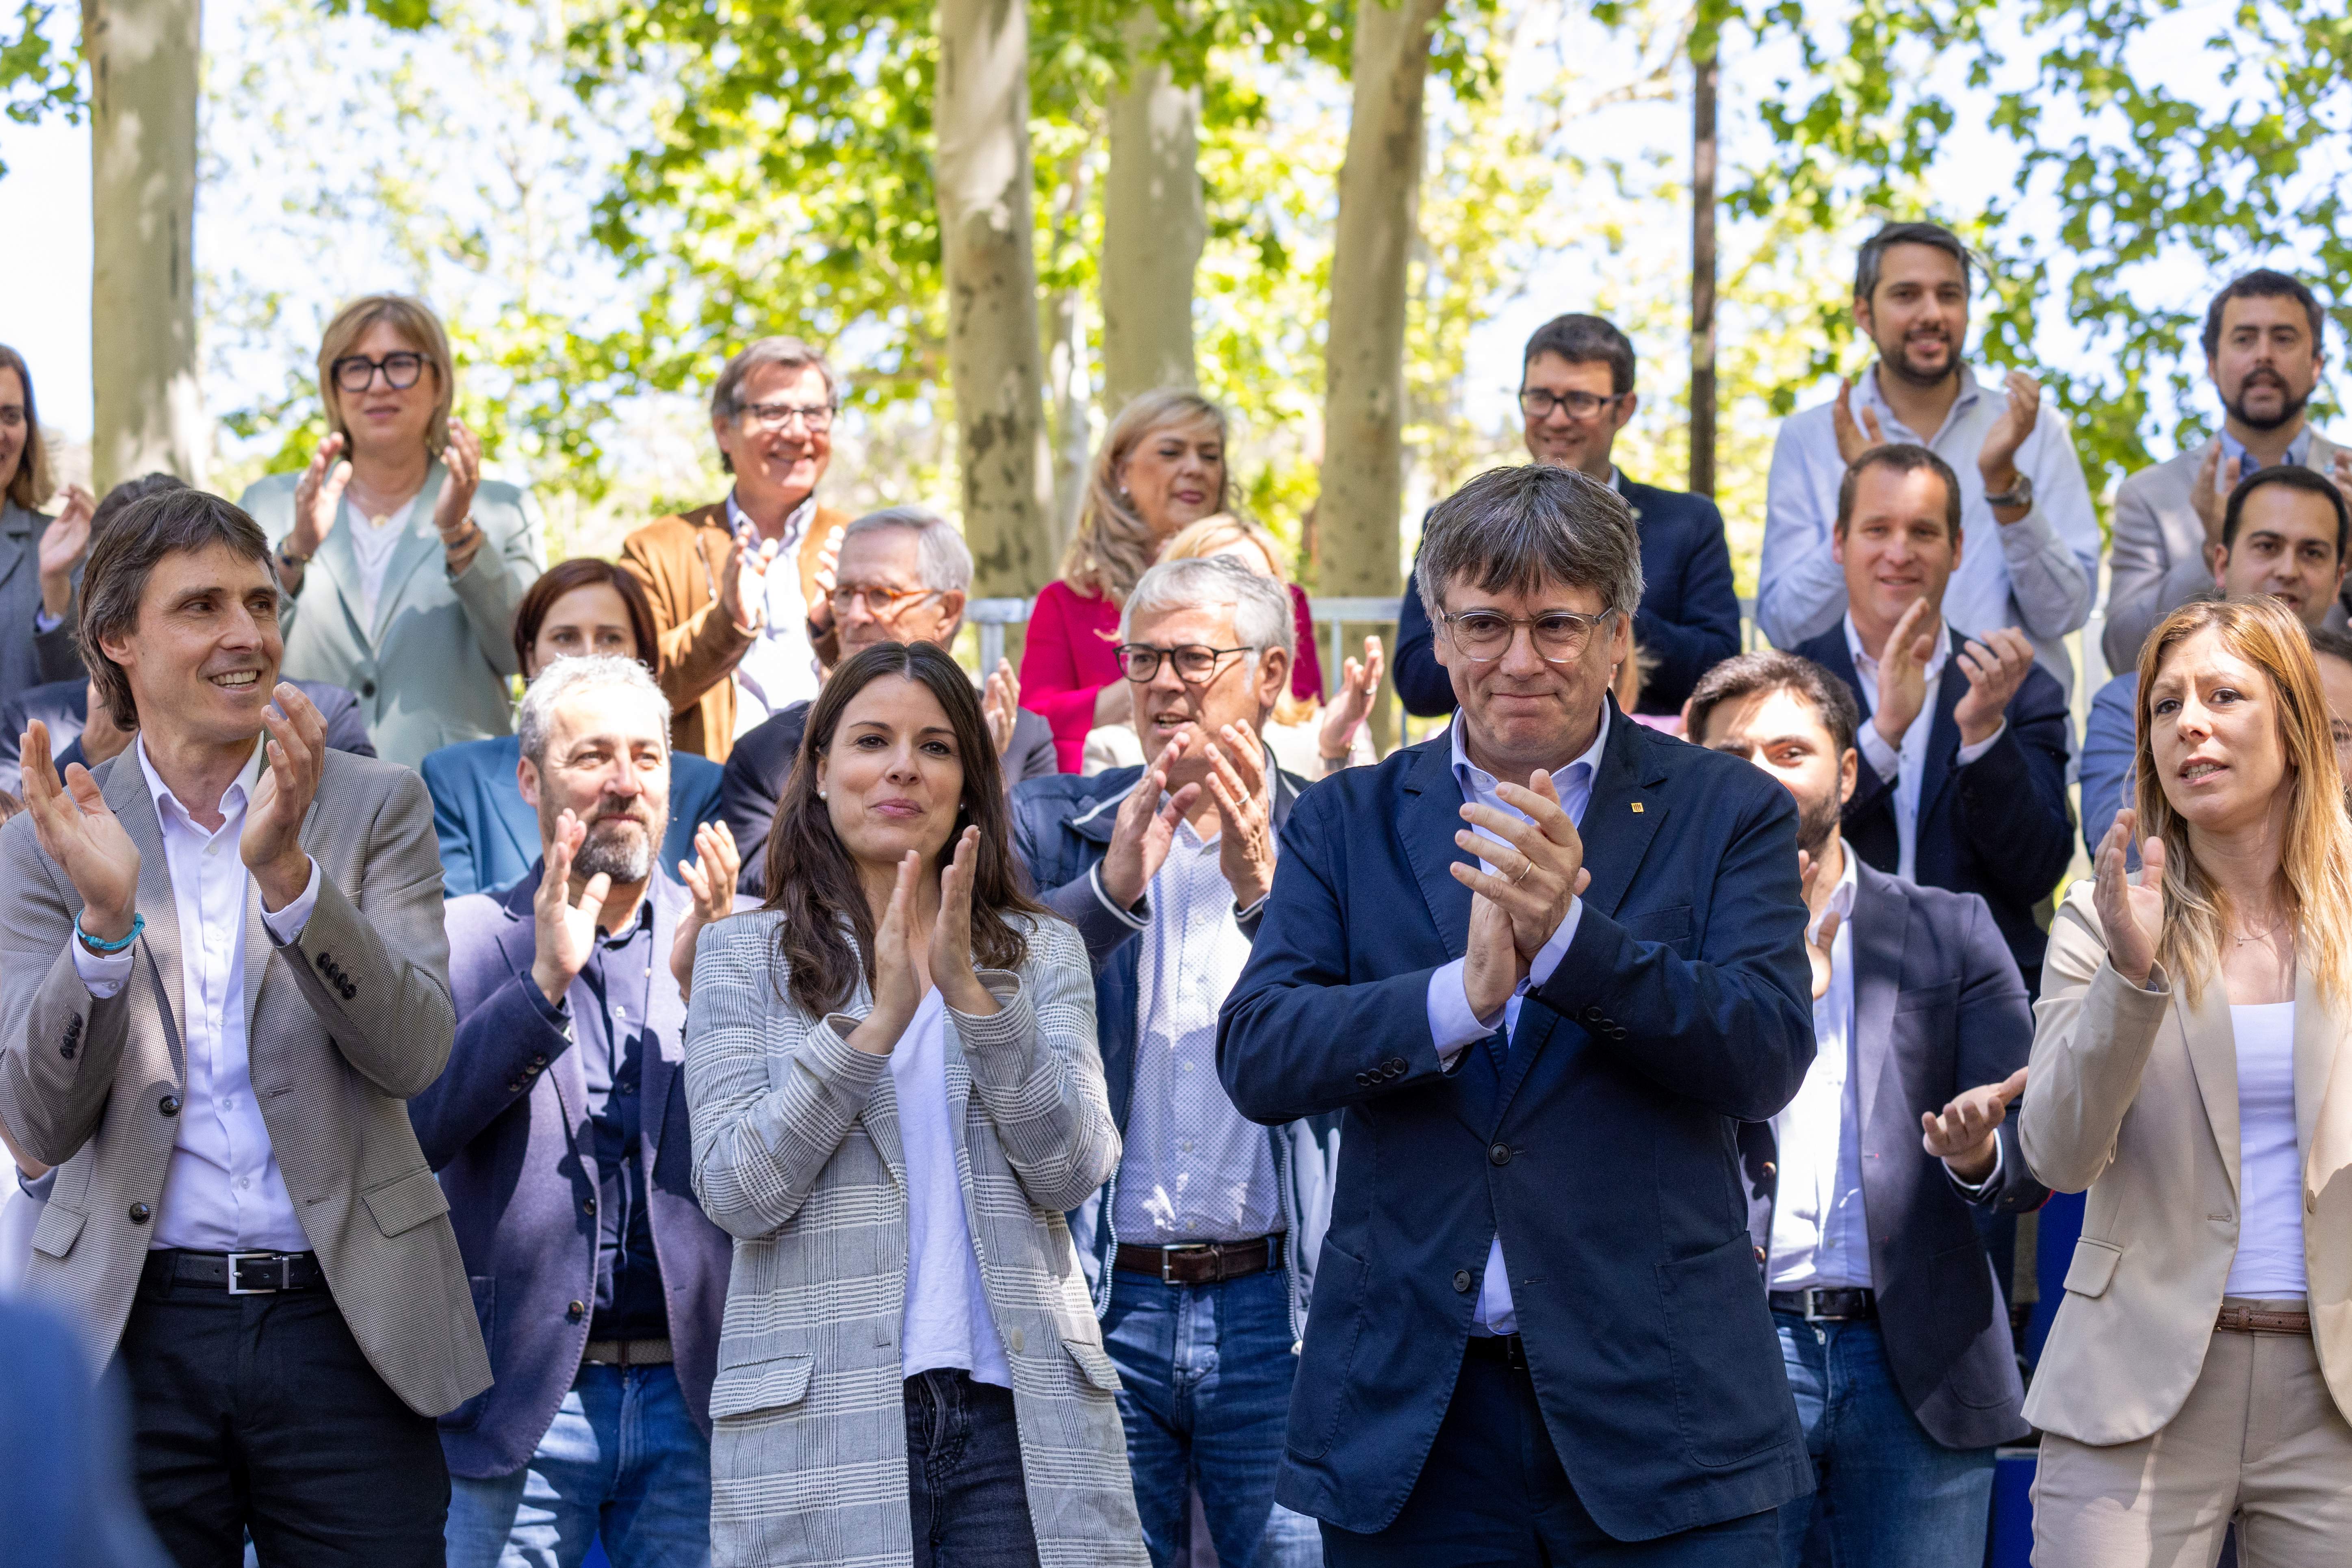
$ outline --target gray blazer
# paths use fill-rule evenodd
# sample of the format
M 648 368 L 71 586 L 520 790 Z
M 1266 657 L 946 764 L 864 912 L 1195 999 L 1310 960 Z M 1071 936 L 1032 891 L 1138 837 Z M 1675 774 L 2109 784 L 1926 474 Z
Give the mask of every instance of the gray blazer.
M 2212 574 L 2205 557 L 2205 531 L 2193 505 L 2193 486 L 2203 459 L 2218 437 L 2126 478 L 2117 489 L 2113 517 L 2109 591 L 2102 647 L 2109 670 L 2118 673 L 2135 668 L 2141 646 L 2163 617 L 2198 593 L 2212 588 Z M 2307 454 L 2307 466 L 2326 472 L 2337 448 L 2315 429 Z M 2339 631 L 2346 626 L 2346 612 L 2341 603 L 2330 609 L 2327 626 Z
M 71 609 L 60 626 L 45 634 L 35 632 L 36 618 L 41 605 L 38 563 L 39 542 L 52 520 L 48 515 L 26 510 L 11 501 L 0 500 L 0 705 L 15 700 L 33 687 L 49 682 L 83 678 L 85 672 L 75 644 L 75 616 Z
M 379 755 L 412 768 L 440 746 L 509 733 L 512 725 L 508 678 L 520 673 L 511 641 L 512 612 L 544 565 L 538 508 L 527 490 L 485 479 L 476 492 L 471 514 L 488 536 L 465 574 L 449 578 L 431 513 L 447 472 L 436 459 L 388 565 L 374 620 L 363 623 L 360 570 L 345 523 L 331 531 L 284 613 L 284 674 L 341 685 L 359 695 Z M 276 547 L 292 530 L 297 472 L 269 475 L 249 488 L 239 500 Z
M 709 926 L 699 938 L 687 1027 L 685 1078 L 691 1117 L 695 1188 L 709 1216 L 737 1237 L 712 1400 L 712 1547 L 715 1564 L 908 1564 L 912 1555 L 899 1342 L 908 1261 L 906 1168 L 887 1058 L 855 1050 L 845 1037 L 871 1005 L 864 985 L 845 1012 L 814 1018 L 788 1001 L 775 939 L 782 914 L 758 910 Z M 1045 1568 L 1146 1568 L 1112 1367 L 1063 1215 L 1108 1179 L 1120 1153 L 1095 1044 L 1092 974 L 1078 934 L 1057 919 L 1039 922 L 1023 970 L 979 972 L 1003 1010 L 987 1018 L 950 1012 L 945 1051 L 950 1115 L 962 1132 L 964 1192 L 990 1307 L 1012 1367 L 1030 1515 Z
M 336 1302 L 372 1367 L 411 1409 L 436 1416 L 489 1384 L 490 1375 L 446 1205 L 410 1126 L 405 1101 L 435 1081 L 448 1057 L 455 1030 L 430 797 L 413 771 L 331 750 L 301 840 L 320 871 L 317 906 L 296 942 L 277 948 L 262 919 L 257 885 L 247 879 L 244 1002 L 253 1081 L 285 1184 Z M 81 900 L 65 875 L 39 848 L 29 816 L 0 827 L 0 867 L 12 895 L 0 902 L 0 1114 L 28 1154 L 62 1168 L 35 1232 L 26 1289 L 65 1309 L 100 1367 L 113 1353 L 131 1308 L 163 1193 L 184 1077 L 181 931 L 156 809 L 132 751 L 94 770 L 105 798 L 142 856 L 137 907 L 146 922 L 131 980 L 114 998 L 94 1000 L 77 973 L 69 945 Z M 158 982 L 172 1008 L 168 1027 L 158 1000 Z

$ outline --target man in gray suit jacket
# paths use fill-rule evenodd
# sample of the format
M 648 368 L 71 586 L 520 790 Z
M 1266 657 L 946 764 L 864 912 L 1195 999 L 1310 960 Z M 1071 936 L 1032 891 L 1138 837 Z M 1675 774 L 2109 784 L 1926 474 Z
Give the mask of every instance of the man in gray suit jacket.
M 2327 440 L 2309 425 L 2305 407 L 2324 366 L 2324 312 L 2309 289 L 2295 278 L 2260 268 L 2236 278 L 2214 297 L 2201 331 L 2207 371 L 2226 413 L 2220 435 L 2164 462 L 2127 476 L 2117 490 L 2114 515 L 2110 588 L 2102 647 L 2108 668 L 2116 674 L 2135 668 L 2142 643 L 2167 614 L 2212 586 L 2226 499 L 2245 476 L 2264 466 L 2297 463 L 2329 474 L 2340 486 L 2352 482 L 2352 456 Z M 2340 604 L 2328 612 L 2329 629 L 2344 629 L 2347 611 Z
M 76 766 L 59 782 L 45 725 L 25 737 L 26 816 L 0 832 L 0 861 L 13 895 L 0 909 L 0 1115 L 32 1158 L 62 1168 L 35 1233 L 26 1289 L 64 1308 L 97 1363 L 112 1357 L 130 1388 L 137 1485 L 167 1547 L 182 1564 L 234 1563 L 248 1531 L 264 1564 L 440 1565 L 448 1486 L 433 1418 L 488 1385 L 490 1376 L 446 1204 L 420 1150 L 404 1105 L 442 1070 L 454 1033 L 429 798 L 410 771 L 328 750 L 318 710 L 278 676 L 279 595 L 260 530 L 230 503 L 180 490 L 141 501 L 100 540 L 86 574 L 79 642 L 115 721 L 140 739 L 96 773 Z

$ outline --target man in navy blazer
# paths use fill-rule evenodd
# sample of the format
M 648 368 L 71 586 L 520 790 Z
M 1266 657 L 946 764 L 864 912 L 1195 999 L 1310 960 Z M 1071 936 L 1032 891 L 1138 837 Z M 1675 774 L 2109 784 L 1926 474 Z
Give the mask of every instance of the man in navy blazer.
M 1996 628 L 1975 639 L 1964 638 L 1942 619 L 1943 593 L 1961 556 L 1960 490 L 1945 460 L 1924 447 L 1896 442 L 1870 447 L 1855 458 L 1842 486 L 1832 549 L 1845 573 L 1849 607 L 1839 626 L 1793 649 L 1837 675 L 1854 690 L 1865 722 L 1859 733 L 1860 782 L 1844 812 L 1844 838 L 1866 864 L 1923 886 L 1979 894 L 1987 901 L 2031 994 L 2037 994 L 2046 937 L 2034 911 L 2053 893 L 2071 859 L 2074 816 L 2065 787 L 2071 727 L 2064 691 L 2033 659 L 2032 644 L 2015 628 Z
M 1616 327 L 1600 317 L 1570 313 L 1546 323 L 1526 343 L 1520 394 L 1526 447 L 1534 461 L 1573 468 L 1616 489 L 1631 509 L 1639 536 L 1644 592 L 1633 618 L 1633 633 L 1647 669 L 1635 707 L 1643 713 L 1675 714 L 1706 668 L 1739 652 L 1739 614 L 1723 520 L 1713 500 L 1631 481 L 1614 467 L 1612 440 L 1638 408 L 1633 345 Z M 1409 713 L 1442 717 L 1456 706 L 1452 686 L 1434 653 L 1432 623 L 1414 580 L 1402 595 L 1393 679 Z
M 1717 752 L 1744 758 L 1786 785 L 1798 805 L 1809 910 L 1816 1057 L 1795 1100 L 1776 1117 L 1738 1128 L 1752 1239 L 1767 1255 L 1766 1278 L 1789 1376 L 1816 1469 L 1817 1492 L 1782 1507 L 1784 1560 L 1793 1567 L 1902 1563 L 1912 1568 L 1976 1568 L 1982 1559 L 1998 1444 L 2028 1435 L 2005 1300 L 1972 1221 L 1971 1205 L 2008 1215 L 2035 1208 L 2048 1197 L 2021 1158 L 2007 1107 L 2023 1089 L 2033 1025 L 2023 984 L 1981 898 L 1919 887 L 1866 867 L 1842 842 L 1839 808 L 1857 783 L 1859 711 L 1849 688 L 1814 662 L 1767 649 L 1728 660 L 1703 679 L 1685 711 L 1687 737 Z
M 560 660 L 532 683 L 519 715 L 526 790 L 541 816 L 544 858 L 509 890 L 457 898 L 446 906 L 457 1037 L 444 1076 L 409 1105 L 421 1146 L 442 1180 L 496 1382 L 439 1421 L 453 1488 L 446 1542 L 451 1568 L 492 1568 L 513 1552 L 573 1563 L 599 1536 L 616 1568 L 682 1568 L 709 1563 L 709 1408 L 732 1241 L 702 1214 L 691 1187 L 691 1142 L 682 1070 L 685 1005 L 672 964 L 709 917 L 731 908 L 733 866 L 717 827 L 702 828 L 693 895 L 668 878 L 655 858 L 667 815 L 669 703 L 645 668 L 630 658 L 600 656 Z
M 1261 1123 L 1339 1111 L 1342 1157 L 1293 1398 L 1277 1500 L 1323 1521 L 1327 1560 L 1337 1565 L 1608 1562 L 1630 1565 L 1768 1564 L 1778 1558 L 1776 1509 L 1808 1488 L 1810 1469 L 1747 1224 L 1735 1130 L 1775 1114 L 1797 1090 L 1813 1054 L 1793 804 L 1758 771 L 1628 722 L 1606 695 L 1642 586 L 1638 538 L 1622 497 L 1576 470 L 1540 465 L 1485 473 L 1433 510 L 1418 567 L 1461 710 L 1448 735 L 1320 782 L 1293 807 L 1251 959 L 1222 1012 L 1219 1070 L 1236 1106 Z

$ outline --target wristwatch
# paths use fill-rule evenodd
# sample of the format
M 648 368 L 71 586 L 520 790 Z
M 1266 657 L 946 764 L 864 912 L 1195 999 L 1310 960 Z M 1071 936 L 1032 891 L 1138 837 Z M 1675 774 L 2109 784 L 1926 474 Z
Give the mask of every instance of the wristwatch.
M 2014 483 L 2010 489 L 1998 494 L 1988 492 L 1986 499 L 1988 505 L 1998 508 L 2031 508 L 2034 490 L 2030 477 L 2021 470 L 2016 473 Z
M 290 569 L 299 570 L 307 565 L 312 556 L 294 554 L 282 542 L 277 552 L 278 563 Z

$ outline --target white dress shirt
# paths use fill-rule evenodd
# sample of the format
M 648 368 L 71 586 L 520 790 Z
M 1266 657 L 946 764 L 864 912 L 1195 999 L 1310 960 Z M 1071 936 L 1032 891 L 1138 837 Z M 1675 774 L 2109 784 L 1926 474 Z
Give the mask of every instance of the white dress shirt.
M 1992 425 L 2006 413 L 2007 396 L 2001 385 L 1981 386 L 1963 365 L 1959 395 L 1941 427 L 1927 437 L 1906 427 L 1879 396 L 1876 366 L 1855 382 L 1852 400 L 1857 424 L 1866 410 L 1876 415 L 1888 442 L 1918 442 L 1946 459 L 1960 482 L 1963 551 L 1941 606 L 1951 624 L 1973 637 L 1997 627 L 2017 626 L 2034 643 L 2038 659 L 2071 695 L 2074 673 L 2062 639 L 2086 622 L 2095 594 L 2103 535 L 2063 414 L 2045 394 L 2034 427 L 2017 450 L 2014 466 L 2032 481 L 2034 499 L 2025 518 L 2004 527 L 1993 516 L 1976 462 Z M 1843 571 L 1831 554 L 1838 493 L 1847 465 L 1838 452 L 1832 404 L 1822 404 L 1785 420 L 1777 438 L 1768 484 L 1767 520 L 1759 566 L 1757 621 L 1774 646 L 1789 649 L 1833 627 L 1848 605 Z
M 1950 655 L 1950 626 L 1938 619 L 1935 628 L 1935 649 L 1926 667 L 1926 679 L 1920 710 L 1905 731 L 1900 750 L 1889 744 L 1874 721 L 1866 717 L 1858 734 L 1858 747 L 1880 776 L 1893 783 L 1898 846 L 1897 875 L 1906 881 L 1916 881 L 1917 825 L 1927 748 L 1937 707 L 1940 679 Z M 1849 650 L 1862 687 L 1861 695 L 1867 713 L 1876 712 L 1880 662 L 1866 652 L 1850 613 L 1842 622 Z M 2005 731 L 2006 719 L 1983 741 L 1961 747 L 1956 754 L 1955 766 L 1966 766 L 1984 755 Z
M 807 628 L 810 608 L 803 595 L 798 563 L 800 547 L 816 510 L 814 494 L 790 513 L 763 575 L 763 626 L 732 672 L 739 691 L 733 737 L 739 739 L 772 715 L 796 701 L 814 700 L 823 681 Z M 731 489 L 726 502 L 730 531 L 757 549 L 765 542 L 755 522 L 740 509 Z
M 1769 1289 L 1777 1291 L 1821 1288 L 1871 1288 L 1873 1283 L 1862 1184 L 1859 1119 L 1853 1058 L 1854 986 L 1852 920 L 1858 879 L 1856 856 L 1842 847 L 1842 873 L 1822 914 L 1808 922 L 1808 941 L 1815 939 L 1822 920 L 1833 910 L 1840 922 L 1831 946 L 1832 973 L 1829 988 L 1811 1004 L 1817 1051 L 1797 1095 L 1773 1120 L 1779 1171 L 1770 1234 Z
M 299 1252 L 310 1247 L 284 1183 L 255 1094 L 248 1057 L 245 1005 L 245 946 L 249 873 L 239 858 L 239 838 L 266 752 L 261 742 L 220 799 L 222 825 L 210 833 L 195 823 L 152 766 L 142 738 L 131 748 L 157 809 L 180 933 L 186 1080 L 163 1194 L 153 1224 L 151 1247 L 217 1252 L 260 1250 Z M 114 954 L 96 954 L 78 939 L 72 944 L 77 972 L 94 998 L 111 998 L 131 979 L 143 942 Z M 320 873 L 314 860 L 305 891 L 282 910 L 262 915 L 269 932 L 282 944 L 298 939 L 316 905 Z
M 941 1367 L 964 1370 L 977 1382 L 1010 1388 L 1013 1383 L 1005 1351 L 992 1320 L 966 1212 L 959 1160 L 958 1130 L 951 1125 L 944 1058 L 946 1016 L 943 994 L 936 987 L 928 992 L 889 1060 L 907 1175 L 908 1256 L 902 1318 L 902 1377 Z
M 1482 1019 L 1475 1015 L 1466 995 L 1466 959 L 1457 959 L 1432 973 L 1425 1003 L 1433 1040 L 1442 1065 L 1450 1070 L 1463 1050 L 1501 1028 L 1507 1037 L 1515 1029 L 1525 994 L 1547 983 L 1573 940 L 1584 906 L 1578 896 L 1497 1016 Z M 1496 1335 L 1517 1333 L 1517 1320 L 1498 1233 L 1491 1244 L 1473 1321 Z M 1609 731 L 1609 708 L 1603 701 L 1596 737 L 1588 751 L 1552 776 L 1564 810 L 1580 828 Z M 1464 744 L 1462 725 L 1458 718 L 1451 729 L 1454 775 L 1466 803 L 1483 804 L 1527 821 L 1531 819 L 1498 797 L 1497 779 L 1469 763 Z M 1503 841 L 1481 825 L 1472 831 Z M 1497 868 L 1481 859 L 1482 868 L 1495 874 Z

